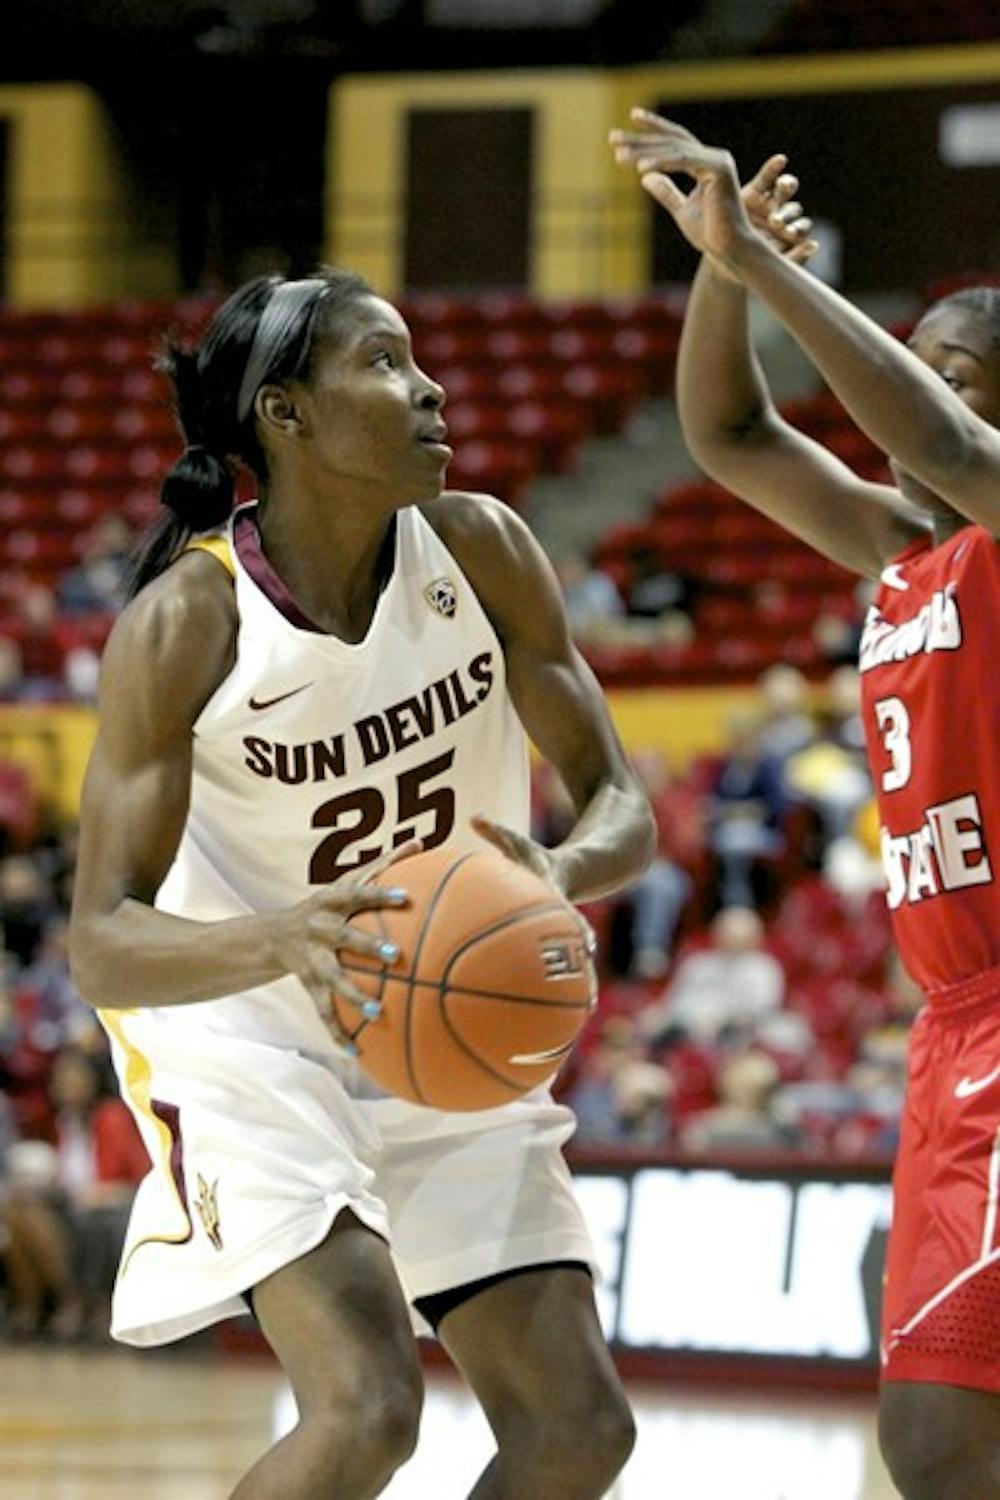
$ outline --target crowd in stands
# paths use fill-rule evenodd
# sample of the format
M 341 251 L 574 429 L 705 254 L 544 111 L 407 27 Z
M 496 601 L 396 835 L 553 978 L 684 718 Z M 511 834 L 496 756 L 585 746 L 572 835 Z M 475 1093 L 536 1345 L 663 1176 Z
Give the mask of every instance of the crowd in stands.
M 67 920 L 74 860 L 74 832 L 22 840 L 6 828 L 0 867 L 0 1223 L 0 1330 L 10 1337 L 105 1338 L 112 1283 L 132 1194 L 147 1166 L 146 1155 L 132 1118 L 117 1093 L 104 1034 L 93 1012 L 78 997 L 67 963 Z
M 657 754 L 634 757 L 656 806 L 661 836 L 658 857 L 644 879 L 621 901 L 598 903 L 588 914 L 603 938 L 602 1004 L 560 1085 L 580 1118 L 580 1144 L 657 1146 L 686 1153 L 791 1152 L 850 1160 L 891 1157 L 895 1144 L 910 1023 L 921 997 L 896 960 L 882 890 L 877 821 L 861 740 L 855 670 L 841 667 L 817 690 L 792 667 L 775 667 L 758 682 L 754 711 L 734 719 L 722 752 L 697 759 L 680 774 L 672 774 Z

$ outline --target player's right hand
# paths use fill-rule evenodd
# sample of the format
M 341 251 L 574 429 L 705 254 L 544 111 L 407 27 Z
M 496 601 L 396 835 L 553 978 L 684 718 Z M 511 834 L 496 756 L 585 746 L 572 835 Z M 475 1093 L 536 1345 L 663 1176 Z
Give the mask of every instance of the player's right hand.
M 706 146 L 681 125 L 641 108 L 632 111 L 632 129 L 611 131 L 610 139 L 618 162 L 637 167 L 645 190 L 671 214 L 683 234 L 696 249 L 712 258 L 717 267 L 740 235 L 757 233 L 781 254 L 799 264 L 809 259 L 819 246 L 811 237 L 812 224 L 794 197 L 798 184 L 793 175 L 783 172 L 788 160 L 781 154 L 769 157 L 752 179 L 741 187 L 729 152 Z M 673 181 L 671 173 L 694 178 L 695 188 L 685 196 Z
M 768 158 L 754 175 L 741 189 L 743 204 L 751 223 L 782 255 L 798 264 L 805 264 L 819 249 L 818 241 L 812 236 L 813 222 L 806 214 L 796 196 L 800 182 L 795 175 L 786 171 L 788 157 L 779 153 Z
M 361 911 L 406 906 L 409 897 L 403 884 L 379 885 L 378 878 L 393 864 L 421 851 L 422 841 L 415 839 L 337 879 L 314 896 L 272 916 L 274 950 L 285 971 L 299 977 L 337 1041 L 353 1052 L 352 1036 L 380 1014 L 380 1005 L 352 982 L 345 971 L 341 954 L 359 953 L 388 967 L 399 956 L 396 947 L 354 925 L 350 919 Z M 357 1027 L 343 1028 L 337 1024 L 333 1003 L 335 996 L 357 1011 Z

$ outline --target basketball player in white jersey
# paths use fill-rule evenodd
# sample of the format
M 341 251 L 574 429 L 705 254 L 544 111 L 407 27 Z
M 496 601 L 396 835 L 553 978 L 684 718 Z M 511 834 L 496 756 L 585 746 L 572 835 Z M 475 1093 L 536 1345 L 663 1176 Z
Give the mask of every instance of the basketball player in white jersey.
M 376 1496 L 415 1445 L 422 1386 L 412 1326 L 432 1326 L 483 1404 L 498 1450 L 471 1493 L 479 1500 L 595 1500 L 606 1493 L 633 1445 L 633 1422 L 594 1313 L 591 1249 L 561 1153 L 573 1120 L 544 1090 L 490 1112 L 451 1115 L 372 1095 L 328 1020 L 332 991 L 377 1025 L 377 1007 L 348 983 L 338 956 L 380 950 L 350 919 L 363 908 L 404 902 L 407 851 L 488 840 L 541 873 L 573 902 L 617 889 L 639 875 L 653 852 L 653 823 L 592 675 L 571 643 L 554 574 L 524 524 L 495 499 L 441 491 L 448 458 L 442 389 L 416 366 L 403 318 L 356 277 L 332 270 L 299 282 L 264 277 L 242 287 L 218 312 L 197 349 L 168 355 L 187 449 L 163 482 L 164 516 L 146 543 L 133 599 L 115 626 L 105 655 L 97 742 L 85 782 L 72 934 L 73 965 L 84 997 L 99 1009 L 153 1165 L 138 1194 L 116 1287 L 113 1333 L 133 1345 L 163 1343 L 251 1307 L 293 1385 L 301 1420 L 236 1486 L 238 1500 Z M 579 815 L 560 847 L 542 849 L 529 836 L 527 735 L 560 771 Z M 260 501 L 230 513 L 236 460 L 255 474 Z

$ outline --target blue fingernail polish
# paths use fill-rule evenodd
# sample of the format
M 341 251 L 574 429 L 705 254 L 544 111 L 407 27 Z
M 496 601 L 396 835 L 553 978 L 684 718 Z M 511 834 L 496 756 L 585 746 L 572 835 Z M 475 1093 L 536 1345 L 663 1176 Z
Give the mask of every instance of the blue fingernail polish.
M 345 1050 L 348 1056 L 353 1057 L 357 1057 L 359 1054 L 359 1050 L 356 1044 L 350 1041 L 345 1041 L 343 1044 Z
M 389 899 L 395 901 L 402 901 L 406 899 L 406 893 L 405 889 L 398 887 L 392 887 L 387 890 L 386 894 Z
M 385 961 L 390 962 L 394 961 L 398 956 L 399 952 L 398 948 L 394 943 L 386 941 L 380 944 L 379 949 L 379 954 Z
M 378 1018 L 382 1013 L 382 1006 L 377 1000 L 368 1000 L 362 1005 L 361 1010 L 363 1016 L 368 1020 L 373 1020 Z

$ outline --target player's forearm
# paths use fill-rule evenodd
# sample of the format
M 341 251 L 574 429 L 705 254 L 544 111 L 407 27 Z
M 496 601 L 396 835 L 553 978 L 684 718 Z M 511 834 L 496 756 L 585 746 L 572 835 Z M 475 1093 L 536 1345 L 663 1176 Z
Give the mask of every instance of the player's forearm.
M 138 901 L 127 898 L 112 913 L 74 921 L 70 952 L 74 977 L 84 1001 L 96 1008 L 114 1009 L 185 1004 L 217 998 L 269 982 L 289 972 L 277 953 L 276 930 L 279 914 L 263 914 L 211 922 L 197 922 L 167 914 Z
M 560 885 L 569 900 L 575 902 L 591 900 L 610 893 L 637 880 L 653 859 L 656 849 L 656 825 L 648 799 L 638 783 L 610 782 L 603 785 L 589 801 L 567 838 L 552 852 L 558 867 Z
M 746 292 L 742 286 L 719 273 L 705 257 L 694 279 L 682 330 L 677 367 L 677 410 L 691 455 L 711 473 L 714 459 L 725 459 L 758 430 L 763 414 L 771 408 L 770 396 L 749 336 Z
M 737 276 L 776 315 L 801 346 L 862 430 L 883 450 L 938 493 L 946 492 L 958 467 L 976 448 L 976 420 L 957 399 L 948 400 L 939 378 L 863 312 L 804 270 L 773 253 L 757 235 L 741 239 L 728 264 Z

